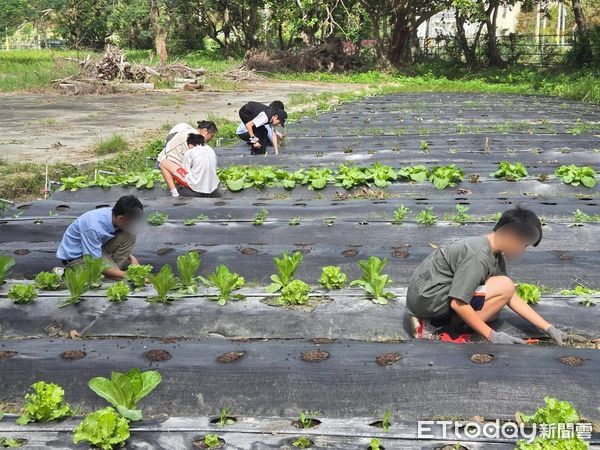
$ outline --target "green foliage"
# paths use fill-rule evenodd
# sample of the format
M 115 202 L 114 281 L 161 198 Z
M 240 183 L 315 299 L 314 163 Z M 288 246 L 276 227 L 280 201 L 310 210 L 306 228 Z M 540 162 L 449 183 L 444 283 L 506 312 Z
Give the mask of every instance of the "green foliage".
M 538 286 L 534 284 L 522 283 L 518 283 L 516 287 L 516 294 L 528 304 L 538 304 L 541 298 L 542 293 L 542 289 Z
M 132 284 L 135 288 L 136 291 L 138 291 L 146 285 L 146 281 L 150 276 L 153 269 L 153 265 L 130 265 L 127 269 L 125 275 L 125 280 Z
M 37 274 L 35 278 L 35 287 L 41 290 L 50 291 L 54 291 L 59 289 L 62 282 L 61 276 L 56 273 L 43 271 Z
M 301 448 L 304 449 L 309 448 L 314 444 L 310 440 L 309 438 L 302 436 L 292 442 L 292 445 L 297 448 Z
M 66 301 L 59 307 L 63 307 L 74 304 L 79 303 L 81 296 L 87 292 L 89 288 L 89 275 L 86 269 L 81 264 L 71 268 L 67 268 L 64 272 L 64 282 L 70 293 L 70 299 Z
M 220 446 L 221 445 L 220 440 L 218 435 L 214 434 L 208 434 L 204 436 L 203 441 L 204 444 L 206 448 L 216 448 Z
M 158 274 L 154 275 L 149 275 L 150 280 L 157 293 L 157 296 L 148 297 L 148 302 L 155 302 L 168 303 L 176 298 L 176 296 L 170 292 L 178 287 L 179 283 L 176 277 L 174 277 L 171 267 L 167 264 L 163 265 Z
M 16 423 L 20 425 L 25 425 L 31 422 L 45 422 L 59 419 L 71 415 L 72 411 L 69 405 L 63 402 L 64 390 L 56 384 L 39 381 L 32 385 L 33 392 L 27 393 L 25 399 L 24 414 L 17 419 Z
M 234 291 L 243 287 L 245 283 L 244 278 L 237 274 L 232 272 L 224 265 L 219 265 L 214 273 L 211 274 L 206 278 L 201 277 L 201 280 L 207 285 L 215 287 L 219 290 L 219 296 L 216 298 L 219 305 L 225 305 L 228 300 L 238 300 L 244 298 L 244 296 L 240 294 L 233 294 Z
M 295 279 L 282 287 L 280 297 L 278 301 L 284 305 L 300 305 L 307 304 L 309 299 L 309 294 L 311 290 L 310 286 L 301 280 Z
M 226 408 L 221 409 L 217 423 L 218 426 L 222 428 L 228 425 L 231 425 L 235 423 L 235 420 L 230 417 L 230 409 L 226 407 Z
M 390 420 L 392 416 L 392 415 L 390 410 L 386 410 L 384 413 L 382 420 L 382 428 L 385 432 L 389 431 L 390 423 L 391 425 Z
M 291 218 L 288 223 L 290 227 L 291 226 L 296 226 L 300 225 L 300 222 L 298 218 Z
M 372 438 L 370 442 L 369 449 L 372 450 L 378 450 L 382 449 L 380 440 L 376 438 Z
M 447 187 L 453 187 L 457 184 L 463 181 L 464 177 L 463 171 L 454 164 L 449 165 L 437 167 L 432 170 L 430 175 L 429 180 L 433 183 L 434 187 L 441 190 Z
M 290 283 L 298 267 L 303 260 L 303 256 L 301 252 L 294 252 L 291 256 L 285 251 L 280 258 L 276 257 L 274 259 L 275 266 L 277 267 L 279 273 L 271 275 L 272 284 L 267 288 L 267 292 L 273 293 L 279 291 Z
M 200 221 L 205 221 L 209 218 L 206 215 L 202 214 L 201 214 L 197 216 L 198 217 L 188 219 L 184 219 L 183 222 L 185 226 L 191 226 L 195 225 Z
M 110 267 L 102 257 L 96 258 L 90 255 L 83 255 L 83 266 L 88 275 L 88 285 L 90 289 L 98 288 L 102 285 L 103 273 L 106 269 Z
M 425 140 L 420 140 L 420 145 L 419 143 L 420 149 L 420 150 L 426 153 L 430 152 L 429 151 L 429 143 Z
M 255 215 L 252 222 L 254 226 L 259 226 L 263 224 L 268 215 L 268 211 L 264 209 L 260 209 Z
M 458 204 L 455 206 L 456 212 L 452 217 L 452 221 L 458 224 L 463 224 L 470 221 L 471 217 L 468 213 L 468 212 L 470 208 L 464 205 Z
M 299 421 L 298 421 L 302 428 L 305 429 L 310 428 L 312 425 L 312 420 L 309 416 L 308 412 L 304 411 L 301 411 L 299 415 Z
M 164 182 L 160 171 L 152 169 L 145 169 L 143 170 L 133 171 L 112 175 L 98 174 L 92 179 L 86 175 L 82 175 L 60 178 L 61 186 L 60 190 L 67 190 L 74 191 L 85 188 L 93 187 L 108 188 L 116 186 L 130 187 L 134 187 L 138 189 L 152 189 L 158 181 L 158 183 Z M 116 170 L 115 167 L 108 167 L 106 168 Z M 132 156 L 127 156 L 129 162 Z M 125 166 L 131 167 L 128 163 Z M 118 159 L 118 155 L 115 159 Z
M 13 300 L 14 304 L 27 304 L 32 302 L 37 296 L 37 292 L 34 286 L 29 284 L 14 284 L 9 290 L 7 295 L 9 299 Z
M 10 275 L 11 269 L 15 264 L 15 260 L 12 256 L 0 255 L 0 285 L 4 284 L 6 279 Z
M 343 272 L 339 266 L 324 266 L 322 269 L 322 274 L 318 282 L 325 288 L 330 289 L 340 289 L 344 287 L 347 279 L 347 275 Z
M 191 251 L 183 255 L 177 256 L 177 265 L 180 283 L 180 291 L 190 294 L 195 294 L 198 290 L 198 277 L 196 276 L 201 264 L 200 254 L 196 251 Z
M 428 168 L 422 165 L 417 165 L 415 166 L 410 166 L 404 167 L 398 170 L 398 175 L 403 179 L 415 182 L 423 182 L 428 180 L 430 176 L 430 172 Z
M 575 224 L 582 224 L 590 222 L 595 219 L 593 217 L 585 213 L 578 209 L 573 213 L 573 219 Z
M 587 307 L 595 306 L 595 302 L 592 296 L 596 294 L 600 291 L 586 287 L 580 284 L 578 284 L 574 289 L 568 290 L 562 290 L 561 293 L 563 295 L 572 295 L 581 298 L 581 304 Z
M 401 225 L 409 214 L 411 214 L 411 210 L 403 205 L 402 203 L 393 213 L 394 217 L 393 224 Z
M 518 162 L 514 164 L 512 164 L 506 161 L 499 162 L 499 169 L 495 172 L 490 175 L 492 176 L 504 179 L 508 181 L 517 181 L 527 176 L 528 176 L 528 172 L 524 165 Z
M 126 282 L 122 280 L 110 286 L 107 290 L 107 299 L 112 302 L 119 303 L 125 301 L 128 297 L 130 293 L 130 289 Z
M 98 142 L 94 149 L 95 155 L 105 155 L 125 151 L 129 148 L 129 144 L 125 138 L 118 134 L 114 134 L 107 139 L 103 139 Z
M 566 439 L 553 439 L 540 437 L 538 436 L 531 443 L 527 443 L 527 441 L 522 440 L 518 441 L 515 450 L 588 450 L 588 444 L 584 441 L 578 438 Z
M 351 282 L 349 286 L 358 286 L 367 292 L 371 296 L 374 303 L 383 305 L 388 303 L 388 299 L 395 297 L 393 293 L 385 291 L 385 287 L 392 281 L 387 274 L 382 275 L 381 273 L 387 262 L 387 258 L 381 259 L 372 255 L 368 260 L 362 260 L 358 263 L 363 271 L 363 274 L 360 279 Z
M 26 441 L 17 439 L 1 437 L 0 435 L 0 447 L 7 448 L 19 448 L 25 445 Z
M 369 175 L 376 187 L 383 188 L 389 185 L 394 181 L 396 181 L 399 177 L 398 172 L 391 167 L 382 164 L 378 162 L 373 164 L 368 172 Z
M 348 190 L 363 185 L 369 185 L 370 176 L 366 173 L 365 169 L 350 165 L 341 164 L 338 168 L 338 170 L 334 177 L 337 186 L 343 187 Z
M 135 368 L 126 373 L 112 372 L 110 380 L 103 377 L 98 377 L 92 378 L 89 382 L 89 388 L 98 395 L 108 401 L 111 405 L 115 407 L 119 414 L 128 420 L 137 421 L 142 419 L 142 411 L 135 408 L 140 400 L 146 396 L 160 384 L 162 377 L 157 371 L 149 371 L 141 372 L 139 369 Z
M 168 218 L 168 214 L 159 212 L 153 212 L 147 215 L 147 223 L 153 226 L 160 226 L 164 224 L 167 220 Z
M 294 174 L 298 177 L 301 184 L 306 186 L 310 190 L 320 190 L 326 187 L 327 183 L 331 181 L 332 171 L 328 168 L 317 168 L 313 167 L 307 170 L 301 169 Z
M 416 217 L 416 219 L 417 223 L 421 225 L 428 226 L 434 225 L 437 221 L 437 217 L 433 212 L 433 208 L 430 207 L 420 211 Z
M 555 175 L 561 179 L 565 184 L 569 184 L 573 186 L 578 186 L 582 185 L 588 188 L 593 188 L 596 184 L 596 173 L 594 169 L 588 166 L 579 167 L 575 165 L 563 165 L 555 170 Z
M 81 442 L 88 442 L 92 447 L 104 450 L 111 450 L 125 445 L 126 440 L 130 437 L 129 424 L 127 419 L 118 415 L 112 407 L 106 407 L 87 415 L 79 425 L 74 430 L 73 441 L 76 445 Z

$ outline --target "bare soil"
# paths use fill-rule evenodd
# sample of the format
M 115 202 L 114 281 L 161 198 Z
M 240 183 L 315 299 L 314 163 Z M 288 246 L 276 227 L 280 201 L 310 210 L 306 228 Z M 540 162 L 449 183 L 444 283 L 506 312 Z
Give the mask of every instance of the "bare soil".
M 406 244 L 405 245 L 394 247 L 392 249 L 392 256 L 396 258 L 405 258 L 409 256 L 409 252 L 408 250 L 410 246 L 410 245 Z
M 306 426 L 302 424 L 299 420 L 293 421 L 292 424 L 295 427 L 299 429 L 312 428 L 317 426 L 321 424 L 321 421 L 317 419 L 313 418 L 307 418 L 308 420 L 308 425 Z
M 217 357 L 217 362 L 222 363 L 224 364 L 233 362 L 243 357 L 246 353 L 245 351 L 239 351 L 237 352 L 231 352 L 225 353 Z
M 173 357 L 170 353 L 163 349 L 152 349 L 145 353 L 146 358 L 151 361 L 153 362 L 157 362 L 169 360 Z
M 342 255 L 345 257 L 355 257 L 358 255 L 358 251 L 354 249 L 349 249 L 342 251 Z
M 479 353 L 474 353 L 470 358 L 470 359 L 473 363 L 480 364 L 485 364 L 489 363 L 496 358 L 495 357 L 495 356 L 491 354 Z
M 258 250 L 254 248 L 250 247 L 243 247 L 239 249 L 240 253 L 241 253 L 244 255 L 253 255 L 259 252 L 258 251 Z
M 321 344 L 331 344 L 336 342 L 336 339 L 324 338 L 314 338 L 310 341 L 314 344 L 320 345 Z
M 115 134 L 120 134 L 131 142 L 138 142 L 150 132 L 160 129 L 163 125 L 184 122 L 194 123 L 215 116 L 237 121 L 239 108 L 249 100 L 269 102 L 276 98 L 287 103 L 293 94 L 317 94 L 327 92 L 349 92 L 362 88 L 362 85 L 312 82 L 282 82 L 271 80 L 262 80 L 243 84 L 240 91 L 211 91 L 189 92 L 174 90 L 104 95 L 87 95 L 67 96 L 53 93 L 45 94 L 23 93 L 1 94 L 0 100 L 0 154 L 8 160 L 18 162 L 89 162 L 99 158 L 90 150 L 96 143 Z
M 329 353 L 324 351 L 312 351 L 308 352 L 302 353 L 301 359 L 306 362 L 321 362 L 329 358 Z
M 62 353 L 61 356 L 63 359 L 72 360 L 78 360 L 84 358 L 87 354 L 85 351 L 81 350 L 69 350 Z
M 4 359 L 8 359 L 13 357 L 18 354 L 16 353 L 18 352 L 10 351 L 0 351 L 0 360 Z
M 568 355 L 569 356 L 564 356 L 560 358 L 559 359 L 560 362 L 566 365 L 571 366 L 579 366 L 584 364 L 584 360 L 581 358 L 576 356 Z
M 384 353 L 376 357 L 376 363 L 381 366 L 390 366 L 398 362 L 402 359 L 402 355 L 400 353 L 392 352 L 387 352 L 389 353 Z

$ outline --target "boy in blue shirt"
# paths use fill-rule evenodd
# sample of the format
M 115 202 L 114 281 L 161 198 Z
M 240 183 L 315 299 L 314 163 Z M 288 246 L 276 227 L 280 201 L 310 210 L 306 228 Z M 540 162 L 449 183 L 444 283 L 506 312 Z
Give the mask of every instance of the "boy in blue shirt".
M 143 221 L 144 216 L 142 203 L 134 195 L 128 195 L 120 198 L 112 209 L 107 207 L 95 209 L 85 213 L 75 220 L 66 230 L 56 254 L 65 266 L 71 266 L 81 263 L 84 255 L 90 255 L 97 259 L 101 257 L 106 261 L 108 268 L 103 272 L 106 277 L 121 279 L 126 275 L 123 269 L 127 264 L 135 265 L 140 264 L 132 254 L 135 238 L 136 229 Z

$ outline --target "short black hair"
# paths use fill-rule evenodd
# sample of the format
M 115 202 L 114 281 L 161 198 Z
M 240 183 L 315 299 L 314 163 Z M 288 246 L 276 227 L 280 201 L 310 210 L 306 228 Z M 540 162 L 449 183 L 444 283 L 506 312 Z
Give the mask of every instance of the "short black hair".
M 494 227 L 494 231 L 498 231 L 500 229 L 506 227 L 511 229 L 515 233 L 532 242 L 534 247 L 538 246 L 542 239 L 543 234 L 541 221 L 533 211 L 517 206 L 516 208 L 505 211 Z
M 208 133 L 212 134 L 213 135 L 217 133 L 218 129 L 216 125 L 213 121 L 203 120 L 202 121 L 198 121 L 197 124 L 198 129 L 206 129 Z
M 282 101 L 276 100 L 274 101 L 273 101 L 269 104 L 269 108 L 274 111 L 277 110 L 284 110 L 285 108 L 284 104 Z
M 188 145 L 196 146 L 203 145 L 205 144 L 205 140 L 204 136 L 201 135 L 196 133 L 190 133 L 189 135 L 188 133 L 187 141 L 186 141 Z
M 284 125 L 287 118 L 288 117 L 286 112 L 282 109 L 278 109 L 274 111 L 273 115 L 276 115 L 279 119 L 281 123 L 282 127 Z
M 140 219 L 143 214 L 143 205 L 139 199 L 133 195 L 127 195 L 121 197 L 115 204 L 112 210 L 113 215 L 118 216 L 124 216 L 132 220 Z

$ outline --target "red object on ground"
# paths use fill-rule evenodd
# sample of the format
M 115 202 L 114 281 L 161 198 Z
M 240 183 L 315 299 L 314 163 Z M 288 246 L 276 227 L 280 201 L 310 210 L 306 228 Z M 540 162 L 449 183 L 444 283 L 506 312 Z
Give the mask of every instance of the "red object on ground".
M 177 173 L 173 175 L 173 177 L 177 183 L 189 189 L 190 189 L 189 185 L 184 181 L 185 176 L 187 175 L 187 171 L 183 168 L 181 167 L 176 170 Z
M 444 332 L 438 334 L 440 340 L 446 342 L 450 342 L 458 344 L 468 343 L 471 342 L 471 338 L 472 334 L 468 333 L 463 333 L 459 335 L 455 338 L 452 338 L 449 333 Z

